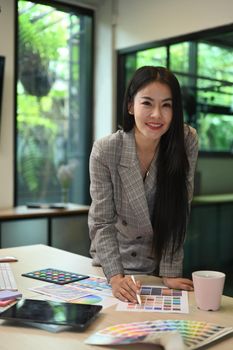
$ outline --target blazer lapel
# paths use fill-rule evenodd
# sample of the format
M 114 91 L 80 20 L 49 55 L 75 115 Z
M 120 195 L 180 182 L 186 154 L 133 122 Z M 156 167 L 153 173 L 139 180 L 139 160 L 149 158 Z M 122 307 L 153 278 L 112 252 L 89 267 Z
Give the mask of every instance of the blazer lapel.
M 146 199 L 144 186 L 136 153 L 136 147 L 135 143 L 134 134 L 132 130 L 131 132 L 123 134 L 123 141 L 121 158 L 120 163 L 118 167 L 119 174 L 121 178 L 123 188 L 128 198 L 130 206 L 133 210 L 138 221 L 144 226 L 151 226 L 147 201 Z

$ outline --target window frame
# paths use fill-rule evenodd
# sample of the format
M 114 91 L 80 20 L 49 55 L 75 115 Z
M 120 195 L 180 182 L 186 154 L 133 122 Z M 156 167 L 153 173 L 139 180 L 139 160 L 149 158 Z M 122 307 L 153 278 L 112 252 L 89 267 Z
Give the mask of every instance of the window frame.
M 47 6 L 51 6 L 60 11 L 68 12 L 67 11 L 68 8 L 70 12 L 73 12 L 78 15 L 86 15 L 92 18 L 92 25 L 91 36 L 92 40 L 91 45 L 91 54 L 88 59 L 90 62 L 90 73 L 88 78 L 91 79 L 91 86 L 89 93 L 89 99 L 90 103 L 84 108 L 89 111 L 91 117 L 86 122 L 84 126 L 84 130 L 90 130 L 89 138 L 83 142 L 83 146 L 86 150 L 87 156 L 84 163 L 85 164 L 84 183 L 85 187 L 84 192 L 84 200 L 82 204 L 88 205 L 90 203 L 89 184 L 89 157 L 93 141 L 93 122 L 94 100 L 94 50 L 95 44 L 94 42 L 95 38 L 94 34 L 95 30 L 95 19 L 94 10 L 78 5 L 68 3 L 60 2 L 54 2 L 54 0 L 27 0 L 39 4 Z M 15 51 L 14 70 L 14 118 L 13 143 L 13 169 L 14 173 L 13 184 L 13 200 L 14 206 L 18 206 L 18 197 L 17 199 L 18 191 L 17 174 L 18 170 L 17 161 L 17 93 L 18 71 L 18 50 L 19 46 L 18 41 L 19 26 L 18 15 L 18 0 L 15 0 L 14 3 L 15 21 L 14 30 L 14 47 Z
M 167 66 L 169 69 L 169 49 L 171 45 L 177 44 L 185 42 L 191 41 L 195 42 L 215 35 L 226 34 L 233 31 L 233 22 L 231 24 L 204 30 L 188 34 L 186 34 L 161 40 L 153 41 L 138 45 L 118 50 L 117 53 L 117 91 L 116 108 L 117 112 L 116 129 L 121 125 L 122 107 L 124 95 L 125 88 L 126 88 L 125 84 L 126 72 L 125 68 L 126 64 L 126 57 L 130 54 L 134 55 L 138 52 L 154 48 L 165 47 L 167 51 Z M 199 155 L 204 158 L 210 157 L 217 158 L 233 158 L 233 153 L 225 151 L 206 151 L 200 150 Z

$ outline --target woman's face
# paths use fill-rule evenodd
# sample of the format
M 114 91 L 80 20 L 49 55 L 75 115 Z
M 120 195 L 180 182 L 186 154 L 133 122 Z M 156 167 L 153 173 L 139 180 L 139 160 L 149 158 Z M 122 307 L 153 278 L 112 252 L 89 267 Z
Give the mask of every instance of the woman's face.
M 156 140 L 160 139 L 163 134 L 169 129 L 173 115 L 172 98 L 172 94 L 169 86 L 165 84 L 158 82 L 151 82 L 136 93 L 133 103 L 129 107 L 129 113 L 134 115 L 135 121 L 135 132 L 139 133 L 143 136 L 152 140 Z

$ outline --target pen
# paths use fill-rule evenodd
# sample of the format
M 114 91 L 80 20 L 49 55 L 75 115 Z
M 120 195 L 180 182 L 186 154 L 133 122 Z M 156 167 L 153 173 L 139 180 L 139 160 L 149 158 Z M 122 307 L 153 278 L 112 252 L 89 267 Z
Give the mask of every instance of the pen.
M 137 292 L 136 295 L 139 306 L 140 305 L 142 304 L 140 296 Z M 135 279 L 133 275 L 131 275 L 131 277 L 135 285 L 136 285 L 136 283 Z

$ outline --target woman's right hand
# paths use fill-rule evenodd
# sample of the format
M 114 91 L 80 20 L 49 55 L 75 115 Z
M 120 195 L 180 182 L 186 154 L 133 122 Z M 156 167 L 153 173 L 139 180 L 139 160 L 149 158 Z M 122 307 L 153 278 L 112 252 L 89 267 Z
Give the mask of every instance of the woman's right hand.
M 131 276 L 124 276 L 121 274 L 119 274 L 114 276 L 110 278 L 110 283 L 112 287 L 112 292 L 115 297 L 122 301 L 126 302 L 137 303 L 137 299 L 136 294 L 140 292 L 140 289 L 141 285 L 139 281 L 136 281 L 136 285 L 132 280 Z

